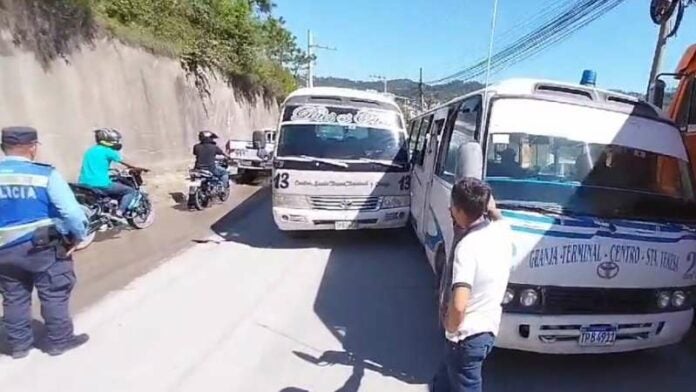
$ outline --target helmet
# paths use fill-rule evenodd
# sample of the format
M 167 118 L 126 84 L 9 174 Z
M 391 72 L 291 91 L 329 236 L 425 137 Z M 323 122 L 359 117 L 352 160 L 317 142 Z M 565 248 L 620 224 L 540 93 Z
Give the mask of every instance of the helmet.
M 205 130 L 207 131 L 203 131 L 199 132 L 198 137 L 199 141 L 203 143 L 204 142 L 212 142 L 219 137 L 214 133 L 215 132 Z
M 96 143 L 113 149 L 119 151 L 122 147 L 122 136 L 119 131 L 109 128 L 102 128 L 94 131 L 95 135 Z

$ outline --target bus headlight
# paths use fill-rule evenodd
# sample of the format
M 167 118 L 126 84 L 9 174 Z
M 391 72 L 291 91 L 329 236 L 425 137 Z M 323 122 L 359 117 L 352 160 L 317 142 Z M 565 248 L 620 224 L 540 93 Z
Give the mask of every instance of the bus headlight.
M 686 301 L 686 293 L 680 290 L 676 290 L 672 295 L 671 300 L 671 305 L 674 307 L 681 308 L 679 307 L 685 306 L 684 305 Z
M 290 194 L 274 193 L 273 196 L 273 205 L 278 207 L 291 208 L 303 209 L 307 209 L 311 208 L 311 207 L 306 196 L 302 195 L 294 195 Z
M 536 305 L 539 300 L 539 296 L 536 290 L 532 289 L 524 289 L 520 294 L 520 304 L 526 307 L 530 307 Z
M 512 288 L 507 288 L 504 295 L 503 299 L 502 304 L 505 305 L 509 304 L 514 298 L 514 290 L 510 289 Z
M 665 291 L 663 291 L 658 293 L 657 300 L 657 306 L 659 309 L 663 309 L 667 308 L 670 304 L 672 296 L 671 296 L 669 292 Z
M 410 196 L 405 195 L 403 196 L 387 196 L 383 197 L 382 201 L 381 208 L 386 209 L 406 207 L 410 206 Z

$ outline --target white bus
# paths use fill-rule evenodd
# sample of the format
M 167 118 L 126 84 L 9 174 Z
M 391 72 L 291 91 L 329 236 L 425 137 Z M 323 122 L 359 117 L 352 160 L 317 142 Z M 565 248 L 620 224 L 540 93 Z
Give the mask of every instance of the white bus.
M 282 105 L 272 181 L 273 195 L 273 214 L 276 225 L 283 231 L 324 230 L 349 230 L 369 228 L 396 228 L 406 226 L 409 214 L 410 196 L 410 176 L 404 119 L 399 107 L 392 99 L 381 94 L 347 89 L 321 87 L 301 89 L 291 94 Z
M 650 348 L 679 342 L 691 327 L 696 279 L 696 225 L 687 223 L 694 215 L 694 199 L 688 169 L 688 157 L 678 129 L 652 106 L 623 95 L 586 86 L 534 80 L 510 80 L 491 87 L 486 95 L 483 91 L 468 94 L 413 119 L 409 127 L 414 165 L 412 175 L 412 224 L 441 283 L 441 301 L 447 301 L 454 236 L 449 209 L 451 189 L 458 173 L 478 172 L 491 186 L 498 204 L 513 229 L 514 251 L 510 283 L 503 302 L 504 312 L 497 347 L 545 353 L 608 353 Z

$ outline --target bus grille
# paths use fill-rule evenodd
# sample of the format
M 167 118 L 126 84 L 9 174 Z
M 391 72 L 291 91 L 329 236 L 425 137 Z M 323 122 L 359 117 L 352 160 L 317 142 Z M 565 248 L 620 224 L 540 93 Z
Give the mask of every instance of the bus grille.
M 654 290 L 648 289 L 609 289 L 587 288 L 547 287 L 543 290 L 544 313 L 555 314 L 637 314 L 654 312 L 656 296 Z
M 329 210 L 344 211 L 348 210 L 369 211 L 374 211 L 379 209 L 381 204 L 381 198 L 376 196 L 361 197 L 359 196 L 351 196 L 347 197 L 343 196 L 310 196 L 309 198 L 312 209 L 319 210 Z

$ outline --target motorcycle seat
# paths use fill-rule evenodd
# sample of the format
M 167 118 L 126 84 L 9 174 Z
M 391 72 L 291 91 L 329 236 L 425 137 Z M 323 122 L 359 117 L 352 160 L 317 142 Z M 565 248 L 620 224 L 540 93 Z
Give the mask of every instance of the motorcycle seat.
M 197 169 L 198 170 L 193 170 L 189 173 L 193 176 L 203 177 L 208 178 L 213 177 L 213 173 L 207 170 Z
M 70 187 L 73 191 L 74 193 L 83 194 L 87 193 L 88 194 L 92 194 L 99 197 L 108 197 L 108 195 L 101 190 L 99 189 L 83 185 L 74 183 L 69 183 Z

